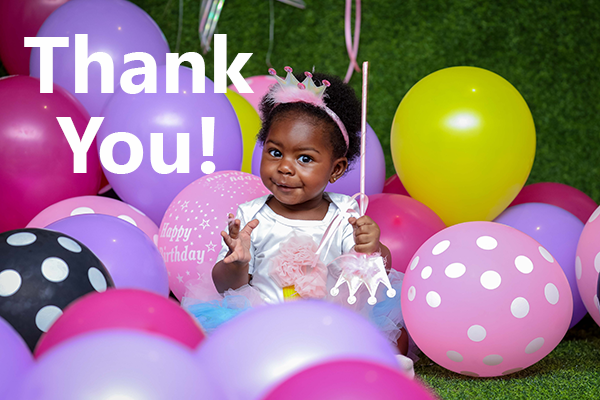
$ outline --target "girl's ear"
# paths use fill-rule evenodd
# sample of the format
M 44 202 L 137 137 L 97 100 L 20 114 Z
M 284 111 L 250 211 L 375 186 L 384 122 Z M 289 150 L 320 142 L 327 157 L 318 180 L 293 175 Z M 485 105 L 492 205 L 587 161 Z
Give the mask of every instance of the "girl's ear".
M 348 166 L 348 162 L 346 157 L 342 157 L 334 161 L 333 168 L 329 181 L 330 183 L 334 183 L 336 181 L 343 175 L 346 170 Z

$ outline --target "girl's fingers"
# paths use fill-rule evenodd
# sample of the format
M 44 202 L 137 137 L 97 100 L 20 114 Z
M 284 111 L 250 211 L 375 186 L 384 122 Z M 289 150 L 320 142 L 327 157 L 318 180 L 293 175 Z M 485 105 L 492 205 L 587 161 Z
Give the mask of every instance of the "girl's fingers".
M 250 236 L 253 230 L 254 229 L 258 226 L 259 222 L 259 220 L 257 219 L 253 219 L 243 228 L 242 233 L 244 233 Z
M 236 219 L 230 224 L 229 229 L 229 234 L 233 239 L 237 239 L 239 234 L 240 229 L 240 225 L 241 223 L 239 219 Z

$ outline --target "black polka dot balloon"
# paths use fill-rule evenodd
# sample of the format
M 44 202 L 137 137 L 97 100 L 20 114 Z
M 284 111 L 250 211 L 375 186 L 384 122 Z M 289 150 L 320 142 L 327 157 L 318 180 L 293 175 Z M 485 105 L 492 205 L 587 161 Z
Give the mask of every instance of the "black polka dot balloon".
M 0 315 L 17 330 L 32 351 L 40 337 L 62 313 L 65 307 L 73 301 L 90 292 L 96 291 L 101 292 L 115 285 L 103 264 L 90 250 L 77 240 L 55 231 L 31 228 L 8 231 L 0 234 Z

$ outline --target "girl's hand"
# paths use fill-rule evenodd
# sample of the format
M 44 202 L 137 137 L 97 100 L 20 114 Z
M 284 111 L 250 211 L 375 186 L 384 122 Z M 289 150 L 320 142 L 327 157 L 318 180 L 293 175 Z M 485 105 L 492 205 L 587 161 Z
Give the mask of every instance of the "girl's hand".
M 245 266 L 251 259 L 250 247 L 251 245 L 251 234 L 254 228 L 258 226 L 259 222 L 256 218 L 247 223 L 245 227 L 240 231 L 241 223 L 239 219 L 233 219 L 233 215 L 229 214 L 230 221 L 229 224 L 229 234 L 223 230 L 220 235 L 224 238 L 225 243 L 229 248 L 228 255 L 222 260 L 226 264 L 232 264 L 236 266 Z
M 357 219 L 354 217 L 350 217 L 348 221 L 354 228 L 355 251 L 361 253 L 369 254 L 380 251 L 380 230 L 377 224 L 368 216 L 365 215 Z

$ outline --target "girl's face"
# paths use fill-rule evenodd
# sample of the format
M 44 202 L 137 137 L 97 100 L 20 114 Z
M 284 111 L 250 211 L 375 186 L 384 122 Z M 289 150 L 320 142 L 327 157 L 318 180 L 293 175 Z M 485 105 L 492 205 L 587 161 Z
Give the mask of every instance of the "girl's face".
M 309 209 L 319 204 L 322 200 L 322 195 L 328 183 L 336 180 L 345 172 L 347 165 L 347 158 L 333 159 L 332 148 L 329 139 L 329 133 L 320 125 L 316 125 L 303 118 L 284 117 L 273 122 L 264 145 L 260 171 L 262 180 L 265 185 L 273 194 L 276 200 L 285 205 Z

